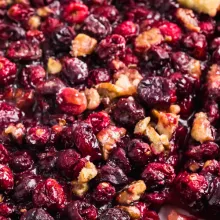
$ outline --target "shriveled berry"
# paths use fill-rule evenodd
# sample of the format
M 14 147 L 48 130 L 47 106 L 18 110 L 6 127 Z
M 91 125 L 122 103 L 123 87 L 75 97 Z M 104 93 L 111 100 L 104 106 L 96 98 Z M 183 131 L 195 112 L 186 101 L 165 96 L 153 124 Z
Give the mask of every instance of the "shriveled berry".
M 124 211 L 120 209 L 116 208 L 112 208 L 108 209 L 101 214 L 99 218 L 101 220 L 120 220 L 118 219 L 123 220 L 130 220 L 130 218 L 128 214 Z
M 0 145 L 0 162 L 1 164 L 5 164 L 9 162 L 9 154 L 7 149 L 1 144 Z
M 36 220 L 40 219 L 45 220 L 53 220 L 55 219 L 51 216 L 45 211 L 43 210 L 45 209 L 39 208 L 34 208 L 27 211 L 27 212 L 22 215 L 20 220 Z
M 21 39 L 25 37 L 25 30 L 22 28 L 15 25 L 4 23 L 6 22 L 2 22 L 1 24 L 0 22 L 0 39 L 5 40 L 17 40 Z
M 13 189 L 14 185 L 14 179 L 13 174 L 10 168 L 7 166 L 0 164 L 0 190 L 5 191 L 3 190 L 7 191 Z

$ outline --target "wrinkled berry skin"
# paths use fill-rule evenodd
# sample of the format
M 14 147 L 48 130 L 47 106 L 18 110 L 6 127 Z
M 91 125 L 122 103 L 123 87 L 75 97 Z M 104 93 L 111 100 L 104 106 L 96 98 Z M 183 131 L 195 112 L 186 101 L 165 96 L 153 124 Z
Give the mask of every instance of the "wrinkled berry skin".
M 136 125 L 137 122 L 141 120 L 145 117 L 145 113 L 144 109 L 140 106 L 140 104 L 135 101 L 132 97 L 128 97 L 130 98 L 122 98 L 117 102 L 116 107 L 113 111 L 113 117 L 116 123 L 118 123 L 123 126 L 130 128 L 131 128 Z
M 175 92 L 176 94 L 175 86 L 170 80 L 165 78 L 159 77 L 147 77 L 147 78 L 143 80 L 139 83 L 137 91 L 139 97 L 146 105 L 150 107 L 162 106 L 167 106 L 176 101 L 176 97 Z
M 101 214 L 99 218 L 101 220 L 120 220 L 118 219 L 123 220 L 130 220 L 130 218 L 128 214 L 124 211 L 120 209 L 115 208 L 112 208 L 108 209 Z
M 0 145 L 0 162 L 1 164 L 5 164 L 8 163 L 10 158 L 9 159 L 9 154 L 7 149 L 1 144 Z
M 159 188 L 163 187 L 168 186 L 172 183 L 175 177 L 175 174 L 174 169 L 171 165 L 163 163 L 157 163 L 156 162 L 148 164 L 141 175 L 142 178 L 147 186 L 153 189 Z
M 0 24 L 0 39 L 3 40 L 17 40 L 21 39 L 25 37 L 25 30 L 22 28 L 15 25 L 9 24 L 3 22 L 1 23 Z
M 2 86 L 6 86 L 14 82 L 14 81 L 16 77 L 17 68 L 15 64 L 16 63 L 13 63 L 7 59 L 3 57 L 0 57 L 0 67 L 1 65 L 0 72 L 0 85 Z
M 14 183 L 14 179 L 13 174 L 10 168 L 4 165 L 1 165 L 0 163 L 0 190 L 5 190 L 7 191 L 13 189 Z
M 72 149 L 68 149 L 66 150 L 60 151 L 58 156 L 57 163 L 56 165 L 58 170 L 60 170 L 63 175 L 69 178 L 72 178 L 73 176 L 73 170 L 74 166 L 78 161 L 80 159 L 80 155 L 74 150 Z
M 101 152 L 98 141 L 94 133 L 93 132 L 92 126 L 90 124 L 83 122 L 79 123 L 78 123 L 73 126 L 73 137 L 75 145 L 82 155 L 83 157 L 90 156 L 92 161 L 101 159 Z
M 68 204 L 65 211 L 67 219 L 68 220 L 76 219 L 79 220 L 93 220 L 97 219 L 97 213 L 98 215 L 96 208 L 92 205 L 86 202 L 80 201 L 76 200 L 78 201 L 74 201 Z
M 54 179 L 49 178 L 43 182 L 39 183 L 35 189 L 33 195 L 33 202 L 34 206 L 39 207 L 46 207 L 50 209 L 59 209 L 64 207 L 65 197 L 65 195 L 62 186 Z
M 39 219 L 44 220 L 53 220 L 55 219 L 51 216 L 45 211 L 41 208 L 34 208 L 27 211 L 27 212 L 22 215 L 20 220 L 39 220 L 37 219 L 41 220 Z
M 12 160 L 11 158 L 10 166 L 14 172 L 21 172 L 25 171 L 29 169 L 33 166 L 34 162 L 30 154 L 26 151 L 18 151 L 12 155 Z
M 75 58 L 71 58 L 65 57 L 67 58 L 64 58 L 62 63 L 63 67 L 62 71 L 64 75 L 70 83 L 74 85 L 75 84 L 79 84 L 85 82 L 88 76 L 89 75 L 88 70 L 87 64 L 80 60 L 81 59 Z

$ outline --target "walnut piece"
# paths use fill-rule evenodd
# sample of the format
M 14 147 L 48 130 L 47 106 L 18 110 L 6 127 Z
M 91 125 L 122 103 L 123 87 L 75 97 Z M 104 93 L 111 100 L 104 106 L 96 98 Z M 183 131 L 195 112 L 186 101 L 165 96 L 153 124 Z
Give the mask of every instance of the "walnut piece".
M 188 72 L 191 76 L 195 78 L 200 79 L 202 73 L 201 69 L 201 65 L 200 61 L 195 59 L 191 59 L 191 60 L 188 65 Z
M 111 125 L 106 128 L 101 130 L 97 135 L 97 138 L 101 145 L 102 150 L 103 154 L 103 158 L 106 160 L 108 159 L 109 155 L 116 146 L 116 142 L 120 140 L 120 138 L 124 136 L 126 133 L 126 129 L 122 128 L 120 128 Z
M 38 29 L 39 25 L 40 27 L 41 22 L 40 17 L 36 15 L 31 16 L 28 20 L 28 24 L 30 28 L 30 29 L 35 30 L 33 29 Z
M 73 194 L 79 197 L 81 197 L 89 190 L 89 186 L 88 183 L 81 183 L 77 181 L 73 181 L 71 182 L 72 188 L 72 190 Z
M 181 109 L 179 105 L 170 105 L 169 112 L 177 115 L 178 114 L 180 113 Z
M 11 135 L 14 140 L 19 144 L 22 144 L 23 142 L 24 136 L 25 138 L 26 131 L 25 126 L 21 123 L 14 125 L 12 124 L 10 125 L 4 130 L 5 134 L 10 135 Z
M 81 183 L 87 183 L 96 176 L 98 172 L 95 165 L 91 162 L 88 161 L 82 169 L 79 174 L 78 178 L 78 182 Z
M 197 12 L 202 13 L 209 14 L 209 15 L 214 17 L 217 13 L 220 4 L 220 0 L 178 0 L 178 2 L 184 6 L 197 11 Z
M 87 100 L 87 109 L 91 110 L 95 109 L 100 105 L 101 101 L 100 96 L 98 92 L 95 88 L 90 88 L 92 89 L 87 89 L 86 88 L 85 93 Z
M 139 209 L 135 206 L 118 206 L 116 207 L 128 213 L 131 219 L 140 219 L 141 217 L 141 213 Z
M 47 70 L 49 74 L 55 74 L 59 73 L 62 69 L 62 65 L 60 61 L 52 57 L 51 56 L 48 60 L 47 66 Z
M 71 55 L 75 57 L 84 56 L 91 54 L 94 50 L 97 44 L 97 40 L 87 35 L 83 34 L 78 34 L 74 39 L 72 42 L 72 48 L 71 46 L 72 52 L 71 50 Z
M 210 123 L 206 114 L 207 113 L 200 112 L 195 115 L 195 119 L 194 119 L 192 128 L 191 133 L 192 138 L 201 143 L 204 143 L 206 141 L 213 141 L 214 139 L 212 132 L 212 127 Z
M 116 198 L 116 201 L 120 204 L 127 205 L 131 204 L 131 203 L 139 200 L 141 196 L 145 191 L 147 188 L 143 180 L 140 180 L 133 182 L 129 185 L 124 188 L 118 195 Z
M 213 64 L 211 67 L 211 68 L 207 75 L 207 83 L 208 89 L 218 89 L 219 91 L 220 85 L 220 66 L 216 65 L 218 64 Z
M 188 30 L 198 32 L 200 31 L 200 27 L 199 26 L 198 21 L 193 11 L 189 9 L 179 8 L 178 7 L 176 14 L 176 16 L 183 24 Z
M 152 29 L 145 31 L 138 35 L 135 40 L 135 48 L 136 52 L 143 53 L 144 53 L 150 49 L 153 45 L 157 45 L 161 43 L 164 39 L 159 29 L 157 28 L 152 28 Z
M 36 12 L 37 12 L 37 16 L 38 15 L 41 17 L 46 17 L 54 13 L 52 9 L 47 6 L 39 8 L 38 8 Z

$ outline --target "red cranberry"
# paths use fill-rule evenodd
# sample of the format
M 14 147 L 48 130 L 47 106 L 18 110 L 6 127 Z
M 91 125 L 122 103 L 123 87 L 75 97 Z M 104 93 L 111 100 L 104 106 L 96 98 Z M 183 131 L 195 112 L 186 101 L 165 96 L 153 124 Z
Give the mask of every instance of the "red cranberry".
M 32 0 L 31 3 L 37 8 L 45 6 L 55 1 L 53 0 Z
M 128 153 L 129 159 L 136 164 L 141 165 L 145 165 L 147 161 L 151 158 L 152 154 L 150 146 L 146 143 L 145 143 L 141 140 L 137 139 L 133 139 L 133 140 L 129 142 L 128 147 Z
M 33 166 L 34 162 L 30 154 L 26 151 L 18 151 L 12 155 L 12 158 L 10 162 L 10 166 L 14 172 L 21 172 L 26 171 L 26 170 L 31 168 Z
M 89 160 L 85 158 L 82 158 L 78 160 L 77 163 L 76 162 L 72 170 L 72 175 L 73 179 L 77 179 L 81 171 L 86 165 L 87 162 L 89 162 Z
M 14 206 L 9 203 L 1 203 L 0 206 L 0 216 L 10 217 L 10 215 L 12 215 L 15 210 Z
M 58 27 L 62 26 L 62 22 L 61 24 L 60 20 L 57 19 L 52 17 L 49 17 L 45 19 L 46 20 L 42 22 L 40 28 L 42 32 L 46 35 L 51 35 Z
M 13 174 L 10 168 L 4 165 L 1 165 L 0 163 L 0 190 L 5 190 L 7 191 L 13 189 L 14 183 L 14 179 Z
M 151 189 L 159 188 L 170 185 L 173 181 L 175 177 L 175 174 L 174 169 L 171 165 L 163 163 L 155 163 L 157 162 L 148 164 L 141 175 L 142 178 L 148 187 L 153 188 Z
M 97 16 L 97 15 L 92 14 L 86 18 L 84 22 L 84 24 L 82 30 L 92 36 L 99 39 L 102 39 L 108 35 L 111 34 L 112 30 L 111 26 L 107 18 L 101 16 Z
M 45 211 L 41 208 L 34 208 L 32 209 L 31 209 L 26 212 L 22 215 L 20 220 L 35 220 L 33 219 L 37 220 L 35 219 L 48 220 L 53 220 L 55 219 L 51 216 Z
M 40 48 L 38 44 L 30 44 L 29 42 L 25 41 L 15 41 L 17 42 L 12 42 L 9 46 L 8 50 L 7 51 L 7 56 L 12 59 L 19 60 L 35 60 L 41 58 L 42 54 L 42 50 Z
M 44 147 L 46 145 L 50 138 L 50 129 L 48 127 L 44 126 L 36 126 L 28 129 L 26 136 L 26 140 L 27 144 L 31 147 Z
M 176 99 L 175 92 L 176 94 L 175 86 L 171 81 L 165 78 L 159 77 L 147 77 L 139 83 L 137 92 L 142 101 L 148 106 L 150 107 L 161 106 L 167 106 L 176 101 Z
M 0 67 L 1 65 L 0 72 L 0 85 L 2 86 L 6 86 L 14 82 L 16 77 L 17 68 L 15 64 L 11 62 L 7 59 L 3 57 L 0 57 Z
M 42 31 L 36 30 L 30 30 L 26 32 L 26 36 L 27 40 L 32 42 L 41 43 L 45 41 L 45 37 Z
M 80 156 L 75 150 L 71 149 L 67 149 L 67 150 L 60 151 L 58 157 L 56 167 L 57 165 L 58 170 L 65 176 L 69 178 L 72 178 L 73 176 L 73 168 L 76 163 L 77 163 L 80 158 Z
M 205 111 L 207 114 L 210 122 L 212 123 L 216 123 L 220 116 L 219 112 L 219 108 L 218 103 L 217 103 L 213 100 L 209 100 L 205 102 L 205 106 L 204 107 Z
M 126 42 L 124 38 L 120 35 L 118 35 L 114 34 L 116 35 L 111 35 L 102 40 L 99 44 L 97 48 L 97 53 L 100 58 L 104 60 L 116 58 L 116 57 L 121 56 L 124 54 L 125 50 L 125 46 Z
M 55 180 L 50 178 L 49 177 L 46 181 L 39 183 L 38 184 L 34 191 L 33 196 L 33 202 L 34 206 L 39 207 L 46 207 L 50 209 L 59 209 L 64 207 L 65 197 L 64 191 L 62 186 Z
M 39 82 L 43 82 L 46 76 L 46 73 L 43 67 L 39 65 L 29 65 L 24 68 L 23 67 L 21 78 L 21 83 L 25 88 L 29 88 L 31 87 L 35 88 L 36 86 Z
M 64 75 L 71 84 L 79 84 L 85 82 L 89 74 L 88 73 L 88 69 L 87 64 L 80 60 L 81 59 L 75 58 L 66 58 L 68 57 L 64 58 L 62 63 L 63 67 L 63 69 L 62 70 Z
M 129 20 L 136 22 L 140 22 L 138 21 L 145 19 L 143 18 L 149 17 L 149 16 L 151 13 L 151 11 L 146 9 L 145 7 L 132 7 L 131 10 L 126 13 L 126 17 L 128 21 Z
M 93 113 L 88 116 L 87 120 L 90 124 L 91 123 L 93 131 L 95 134 L 99 133 L 102 129 L 106 128 L 110 123 L 110 118 L 108 114 L 104 112 L 96 112 L 98 113 Z
M 88 156 L 90 156 L 92 161 L 101 159 L 101 152 L 98 141 L 94 133 L 93 132 L 92 126 L 90 124 L 83 122 L 82 122 L 74 125 L 73 130 L 73 134 L 74 142 L 78 150 L 79 150 L 83 157 Z
M 115 121 L 123 126 L 128 127 L 132 127 L 136 125 L 136 123 L 145 117 L 145 112 L 141 105 L 134 100 L 133 97 L 129 97 L 127 98 L 122 98 L 117 102 L 116 107 L 113 111 L 113 117 Z
M 70 114 L 75 115 L 76 115 L 80 114 L 86 110 L 87 106 L 87 100 L 84 94 L 85 93 L 81 93 L 77 90 L 73 88 L 66 88 L 62 89 L 57 93 L 56 100 L 59 107 L 62 112 Z
M 118 219 L 123 220 L 130 220 L 130 218 L 128 214 L 124 211 L 120 209 L 116 208 L 112 208 L 108 209 L 101 214 L 99 218 L 101 220 L 120 220 Z
M 5 164 L 9 162 L 9 154 L 7 149 L 1 144 L 0 145 L 0 162 L 1 164 Z
M 78 23 L 79 23 L 83 22 L 88 15 L 88 7 L 85 5 L 81 3 L 78 3 L 72 2 L 67 5 L 64 6 L 63 11 L 63 17 L 65 21 L 71 24 Z
M 84 220 L 82 219 L 89 220 L 93 220 L 97 219 L 97 215 L 98 215 L 96 208 L 92 205 L 86 202 L 80 201 L 76 200 L 78 201 L 74 201 L 68 204 L 66 208 L 66 216 L 68 220 L 76 219 L 79 220 Z
M 15 25 L 3 23 L 4 22 L 0 23 L 0 39 L 5 40 L 17 40 L 21 39 L 25 37 L 25 30 L 22 28 Z
M 131 21 L 125 21 L 123 22 L 116 27 L 113 32 L 114 34 L 118 34 L 121 35 L 126 38 L 130 38 L 135 36 L 137 34 L 138 30 L 138 26 L 136 24 Z

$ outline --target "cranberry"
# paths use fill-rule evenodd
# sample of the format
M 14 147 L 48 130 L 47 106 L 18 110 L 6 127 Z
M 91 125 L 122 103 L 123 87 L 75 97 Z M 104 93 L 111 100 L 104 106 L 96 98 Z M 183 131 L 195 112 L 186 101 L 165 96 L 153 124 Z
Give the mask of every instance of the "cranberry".
M 21 220 L 32 220 L 36 219 L 49 220 L 53 220 L 55 219 L 51 216 L 45 211 L 41 208 L 34 208 L 27 211 L 27 212 L 22 215 Z
M 28 129 L 26 136 L 26 140 L 27 144 L 31 147 L 44 147 L 46 145 L 50 138 L 50 129 L 48 127 L 44 126 L 36 126 Z
M 143 165 L 145 165 L 147 161 L 151 158 L 151 154 L 152 154 L 150 146 L 146 143 L 139 139 L 134 139 L 130 141 L 128 145 L 128 156 L 134 164 Z
M 124 211 L 120 209 L 116 208 L 112 208 L 108 209 L 101 214 L 99 218 L 101 220 L 120 220 L 118 219 L 123 220 L 130 220 L 130 218 L 128 214 Z
M 7 149 L 1 144 L 0 145 L 0 162 L 1 164 L 5 164 L 9 162 L 9 154 Z
M 218 63 L 219 63 L 220 53 L 220 47 L 217 47 L 215 51 L 214 51 L 212 56 L 214 61 Z
M 1 203 L 0 206 L 0 216 L 3 216 L 8 217 L 13 214 L 13 213 L 15 210 L 15 208 L 12 204 L 8 203 Z
M 71 24 L 78 23 L 80 23 L 84 21 L 88 14 L 88 7 L 85 5 L 81 3 L 78 3 L 72 2 L 63 7 L 63 16 L 64 20 Z
M 45 41 L 45 37 L 42 31 L 36 30 L 30 30 L 26 32 L 26 36 L 27 40 L 32 42 L 41 43 Z
M 55 153 L 50 155 L 50 154 L 45 157 L 41 158 L 38 163 L 38 168 L 40 172 L 43 175 L 47 177 L 51 175 L 51 174 L 55 169 L 56 167 L 57 157 Z
M 118 185 L 123 185 L 127 183 L 128 179 L 126 175 L 124 173 L 119 167 L 115 167 L 111 165 L 105 165 L 103 166 L 102 166 L 97 177 L 97 181 L 100 182 L 108 182 L 112 184 L 117 186 Z
M 40 48 L 38 44 L 31 44 L 28 42 L 24 40 L 25 41 L 20 41 L 12 42 L 9 47 L 7 51 L 7 56 L 12 59 L 19 60 L 35 60 L 41 58 L 42 54 L 42 50 Z
M 91 123 L 93 131 L 95 134 L 99 133 L 102 129 L 107 128 L 110 123 L 110 118 L 108 114 L 104 112 L 96 112 L 98 113 L 93 113 L 88 116 L 87 120 L 90 124 Z
M 13 189 L 14 183 L 14 179 L 13 174 L 10 168 L 4 165 L 1 165 L 0 163 L 0 190 L 5 190 L 7 191 Z
M 0 84 L 1 86 L 5 86 L 10 84 L 14 82 L 16 77 L 17 68 L 15 64 L 16 63 L 13 63 L 7 59 L 3 57 L 0 57 L 0 67 L 1 65 L 0 72 Z
M 62 26 L 62 22 L 61 24 L 60 20 L 57 19 L 52 17 L 49 17 L 45 19 L 46 20 L 42 22 L 40 28 L 42 32 L 46 35 L 51 35 L 58 27 Z
M 88 73 L 88 69 L 87 64 L 80 60 L 81 59 L 75 58 L 66 58 L 68 57 L 64 58 L 62 64 L 63 68 L 62 71 L 64 75 L 71 84 L 79 84 L 85 82 L 89 74 Z
M 86 18 L 84 22 L 84 24 L 82 30 L 92 36 L 96 38 L 101 39 L 107 36 L 107 35 L 111 34 L 112 30 L 111 26 L 107 18 L 101 16 L 97 16 L 97 15 L 92 14 Z
M 0 23 L 0 39 L 5 40 L 17 40 L 21 39 L 25 37 L 25 30 L 22 28 L 15 25 L 3 23 L 4 22 Z
M 151 16 L 150 13 L 151 15 L 151 11 L 146 9 L 145 7 L 132 7 L 131 10 L 126 13 L 126 16 L 127 20 L 132 20 L 130 21 L 139 22 L 141 20 L 142 20 L 147 17 Z
M 64 207 L 65 197 L 64 191 L 62 186 L 55 180 L 50 178 L 49 178 L 43 182 L 38 183 L 38 184 L 35 189 L 33 195 L 33 203 L 35 207 L 46 207 L 52 209 L 59 209 Z
M 212 123 L 216 123 L 220 116 L 219 114 L 219 110 L 218 103 L 217 103 L 213 100 L 207 100 L 209 101 L 205 102 L 205 107 L 204 105 L 205 111 L 206 111 L 210 122 Z
M 158 188 L 159 188 L 170 185 L 173 181 L 175 177 L 175 174 L 174 169 L 171 165 L 163 163 L 155 163 L 157 162 L 148 164 L 141 175 L 142 178 L 145 182 L 147 186 L 153 189 Z
M 61 89 L 57 94 L 56 99 L 59 109 L 65 113 L 76 115 L 80 114 L 84 111 L 86 110 L 87 104 L 87 100 L 84 94 L 85 93 L 81 93 L 77 90 L 73 88 L 63 88 L 65 89 Z
M 116 58 L 116 57 L 121 56 L 124 54 L 125 50 L 125 44 L 126 42 L 124 38 L 120 35 L 118 35 L 114 34 L 107 37 L 100 42 L 97 48 L 97 53 L 100 58 L 104 60 Z
M 94 133 L 93 132 L 92 126 L 90 124 L 83 122 L 79 122 L 81 123 L 76 123 L 73 127 L 73 136 L 74 142 L 78 150 L 79 150 L 83 157 L 88 156 L 90 156 L 92 161 L 101 159 L 101 152 L 98 141 Z
M 39 65 L 29 65 L 24 68 L 23 68 L 21 76 L 21 83 L 25 88 L 29 88 L 31 87 L 35 88 L 36 86 L 39 82 L 43 82 L 46 76 L 46 73 L 43 67 Z
M 155 211 L 149 211 L 149 210 L 145 212 L 144 217 L 145 220 L 160 220 L 160 219 L 158 215 Z
M 38 7 L 42 7 L 47 5 L 55 1 L 53 0 L 32 0 L 32 2 L 31 2 L 34 6 L 38 8 Z
M 71 149 L 67 149 L 67 150 L 60 151 L 58 156 L 57 163 L 57 169 L 60 170 L 63 175 L 69 178 L 72 178 L 73 176 L 73 168 L 76 163 L 77 163 L 80 158 L 80 156 L 75 150 Z
M 137 91 L 140 98 L 146 105 L 150 107 L 161 106 L 167 106 L 176 101 L 176 99 L 175 92 L 176 94 L 175 86 L 171 81 L 165 78 L 159 77 L 147 77 L 147 78 L 141 81 L 138 86 L 138 90 Z
M 68 220 L 76 219 L 81 220 L 93 220 L 97 219 L 97 212 L 96 208 L 92 205 L 88 203 L 81 201 L 74 201 L 70 203 L 69 203 L 66 208 L 66 215 Z
M 19 172 L 26 171 L 28 169 L 32 168 L 32 167 L 34 163 L 34 162 L 30 154 L 26 151 L 18 151 L 12 155 L 12 160 L 11 158 L 10 165 L 11 167 L 14 172 Z
M 127 127 L 131 127 L 135 126 L 138 121 L 142 120 L 145 116 L 145 112 L 141 105 L 135 101 L 132 97 L 127 97 L 129 98 L 121 98 L 117 103 L 116 107 L 113 111 L 113 117 L 115 121 L 123 126 Z
M 84 167 L 85 167 L 87 162 L 89 162 L 88 159 L 84 158 L 82 158 L 78 160 L 76 164 L 75 162 L 75 165 L 72 170 L 72 175 L 73 179 L 77 179 L 78 178 L 80 173 Z

